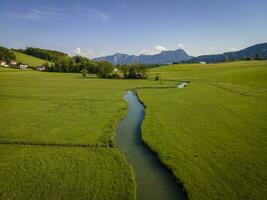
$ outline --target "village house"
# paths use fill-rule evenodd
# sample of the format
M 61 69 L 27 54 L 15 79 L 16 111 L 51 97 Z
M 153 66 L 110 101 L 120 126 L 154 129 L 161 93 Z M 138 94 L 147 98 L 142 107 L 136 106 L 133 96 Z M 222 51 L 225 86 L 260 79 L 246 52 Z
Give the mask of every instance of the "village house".
M 9 67 L 5 61 L 0 61 L 0 66 L 7 67 Z
M 25 69 L 29 66 L 25 64 L 24 64 L 20 64 L 19 67 L 19 69 Z
M 17 65 L 16 61 L 12 60 L 10 63 L 11 66 L 16 66 Z
M 4 61 L 0 61 L 0 65 L 3 66 L 7 63 Z
M 44 66 L 38 66 L 36 69 L 36 70 L 41 71 L 45 71 L 46 69 L 46 67 Z

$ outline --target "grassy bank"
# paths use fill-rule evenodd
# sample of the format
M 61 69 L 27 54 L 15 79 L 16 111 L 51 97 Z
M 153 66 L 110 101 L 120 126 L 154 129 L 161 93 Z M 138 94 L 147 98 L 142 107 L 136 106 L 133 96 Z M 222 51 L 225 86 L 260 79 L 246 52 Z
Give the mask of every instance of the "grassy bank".
M 183 183 L 188 193 L 190 199 L 264 199 L 267 194 L 266 187 L 267 183 L 266 174 L 267 168 L 266 149 L 267 115 L 267 62 L 240 62 L 211 65 L 180 65 L 157 68 L 151 72 L 151 76 L 158 75 L 163 79 L 171 81 L 187 79 L 192 82 L 184 89 L 140 90 L 138 94 L 147 107 L 145 120 L 143 126 L 143 139 L 151 148 L 157 152 L 161 160 L 172 169 L 174 173 Z

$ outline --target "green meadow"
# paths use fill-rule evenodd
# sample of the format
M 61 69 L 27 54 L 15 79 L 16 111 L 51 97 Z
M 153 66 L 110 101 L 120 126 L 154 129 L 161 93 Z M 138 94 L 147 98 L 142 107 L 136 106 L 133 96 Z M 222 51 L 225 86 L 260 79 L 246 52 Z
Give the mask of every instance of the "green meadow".
M 118 150 L 114 148 L 88 148 L 54 147 L 26 146 L 20 145 L 0 145 L 0 150 L 1 154 L 0 159 L 0 199 L 59 199 L 115 199 L 113 200 L 135 199 L 135 182 L 131 171 L 127 163 Z
M 48 61 L 39 58 L 28 55 L 20 52 L 15 51 L 11 51 L 15 54 L 16 58 L 16 62 L 20 63 L 27 64 L 30 66 L 34 67 L 43 65 L 43 64 Z
M 139 96 L 146 106 L 145 117 L 142 127 L 142 138 L 183 185 L 190 199 L 264 199 L 267 195 L 267 134 L 267 61 L 252 61 L 202 65 L 200 64 L 174 65 L 155 68 L 150 70 L 148 80 L 120 80 L 102 79 L 92 76 L 83 79 L 81 74 L 39 72 L 0 68 L 0 199 L 136 199 L 134 173 L 124 156 L 114 144 L 117 122 L 126 114 L 127 106 L 123 99 L 125 91 L 136 88 Z M 187 80 L 191 82 L 184 89 L 167 88 L 182 80 Z M 159 76 L 161 81 L 154 81 L 154 76 Z
M 0 156 L 0 199 L 120 199 L 136 199 L 135 189 L 136 185 L 132 169 L 118 149 L 113 147 L 116 125 L 126 112 L 127 106 L 123 99 L 123 95 L 128 88 L 155 85 L 153 81 L 135 80 L 102 80 L 92 76 L 88 78 L 82 78 L 81 74 L 40 72 L 27 70 L 18 70 L 7 68 L 0 68 Z
M 158 155 L 161 161 L 166 164 L 183 184 L 188 193 L 189 199 L 265 199 L 267 195 L 267 144 L 267 62 L 238 62 L 209 65 L 177 65 L 159 68 L 151 71 L 152 76 L 156 74 L 166 81 L 172 81 L 187 80 L 191 82 L 185 89 L 173 89 L 155 90 L 145 89 L 138 92 L 139 96 L 146 105 L 146 115 L 143 125 L 143 139 Z

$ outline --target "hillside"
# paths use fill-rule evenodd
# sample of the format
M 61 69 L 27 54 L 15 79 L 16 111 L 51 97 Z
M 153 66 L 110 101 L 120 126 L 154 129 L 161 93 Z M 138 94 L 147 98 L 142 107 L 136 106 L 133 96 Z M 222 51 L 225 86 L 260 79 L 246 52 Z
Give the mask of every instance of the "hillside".
M 161 53 L 154 55 L 140 55 L 138 56 L 125 54 L 117 53 L 116 54 L 104 57 L 101 57 L 93 59 L 95 61 L 107 61 L 112 63 L 113 65 L 124 64 L 142 63 L 145 64 L 166 64 L 175 62 L 179 62 L 183 60 L 187 60 L 191 58 L 184 50 L 180 49 L 172 51 L 162 51 Z
M 263 43 L 261 44 L 257 44 L 244 49 L 239 51 L 233 52 L 227 52 L 222 54 L 208 55 L 204 55 L 190 59 L 189 61 L 184 61 L 184 63 L 190 62 L 191 63 L 205 62 L 210 63 L 216 63 L 225 61 L 229 60 L 230 61 L 238 60 L 253 59 L 257 56 L 259 56 L 260 59 L 267 59 L 267 43 Z
M 62 52 L 54 50 L 42 49 L 40 48 L 28 47 L 25 49 L 21 49 L 15 50 L 22 53 L 32 56 L 42 59 L 47 60 L 52 62 L 56 62 L 55 61 L 65 57 L 68 56 L 68 55 Z
M 0 46 L 0 61 L 2 61 L 2 60 L 7 62 L 11 62 L 10 61 L 15 59 L 15 56 L 13 52 L 6 48 L 2 46 Z
M 20 52 L 15 51 L 11 51 L 15 54 L 16 58 L 16 62 L 19 63 L 23 63 L 28 64 L 28 65 L 33 67 L 42 65 L 46 62 L 48 62 L 48 61 L 38 58 L 28 55 L 25 54 Z

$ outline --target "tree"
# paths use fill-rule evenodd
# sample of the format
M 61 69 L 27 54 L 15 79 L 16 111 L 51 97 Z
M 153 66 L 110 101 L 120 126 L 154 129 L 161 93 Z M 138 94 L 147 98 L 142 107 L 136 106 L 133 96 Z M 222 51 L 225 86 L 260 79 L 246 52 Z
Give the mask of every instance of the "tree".
M 104 61 L 102 61 L 98 63 L 98 69 L 97 73 L 99 76 L 99 77 L 103 78 L 107 78 L 111 77 L 113 70 L 113 66 L 110 62 Z
M 14 53 L 8 49 L 4 47 L 0 46 L 0 60 L 7 61 L 5 62 L 10 63 L 13 59 L 14 61 L 16 57 Z
M 82 76 L 85 78 L 87 76 L 88 70 L 85 68 L 83 68 L 82 71 Z
M 159 81 L 160 79 L 160 78 L 157 74 L 155 77 L 155 81 Z
M 46 62 L 42 65 L 47 69 L 50 67 L 50 63 L 48 62 Z
M 124 65 L 120 65 L 119 67 L 118 65 L 118 69 L 122 72 L 123 76 L 123 78 L 127 78 L 128 77 L 128 73 L 129 69 L 128 66 Z
M 259 54 L 257 53 L 255 56 L 255 60 L 261 60 L 261 58 Z
M 147 67 L 144 65 L 139 65 L 138 70 L 139 73 L 141 78 L 146 78 L 147 76 Z

